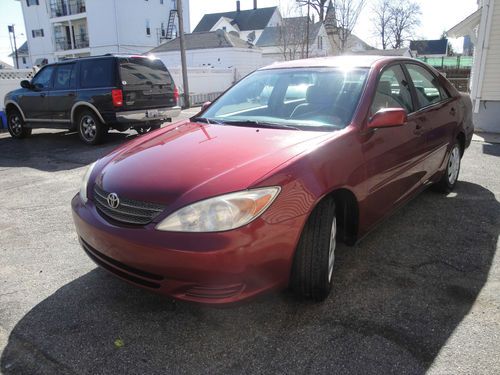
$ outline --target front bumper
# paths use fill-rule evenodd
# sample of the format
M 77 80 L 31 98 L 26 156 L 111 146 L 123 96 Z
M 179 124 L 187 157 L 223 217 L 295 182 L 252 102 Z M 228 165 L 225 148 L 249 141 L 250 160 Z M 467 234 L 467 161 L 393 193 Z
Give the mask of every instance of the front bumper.
M 179 116 L 181 111 L 181 107 L 177 106 L 173 107 L 169 107 L 156 109 L 147 109 L 132 111 L 124 111 L 116 113 L 116 121 L 120 123 L 148 122 L 156 121 L 160 121 L 174 118 Z M 154 111 L 154 115 L 150 114 Z
M 244 300 L 269 290 L 281 289 L 287 286 L 299 230 L 293 231 L 301 226 L 301 220 L 297 219 L 278 224 L 268 224 L 259 218 L 241 229 L 216 233 L 184 233 L 162 232 L 154 229 L 155 224 L 139 227 L 118 226 L 109 222 L 100 215 L 90 199 L 84 206 L 77 194 L 72 201 L 73 216 L 77 232 L 82 246 L 91 259 L 103 268 L 131 284 L 178 299 L 211 304 L 224 304 Z

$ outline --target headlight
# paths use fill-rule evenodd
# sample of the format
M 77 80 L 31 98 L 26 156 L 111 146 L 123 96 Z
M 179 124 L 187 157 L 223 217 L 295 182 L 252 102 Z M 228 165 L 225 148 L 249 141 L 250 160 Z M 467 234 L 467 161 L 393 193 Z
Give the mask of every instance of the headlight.
M 83 203 L 87 203 L 88 199 L 87 195 L 87 191 L 88 181 L 93 170 L 97 162 L 93 162 L 88 168 L 82 180 L 79 193 L 81 199 Z
M 260 216 L 270 205 L 274 200 L 280 191 L 280 187 L 268 187 L 236 192 L 208 199 L 192 204 L 180 209 L 169 216 L 157 225 L 156 229 L 163 231 L 186 232 L 214 232 L 230 230 L 243 226 Z

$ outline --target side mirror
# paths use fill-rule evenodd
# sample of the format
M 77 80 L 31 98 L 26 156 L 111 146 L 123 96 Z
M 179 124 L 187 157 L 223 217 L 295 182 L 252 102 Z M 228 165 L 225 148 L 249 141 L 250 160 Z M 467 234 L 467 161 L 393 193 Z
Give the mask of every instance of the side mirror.
M 212 103 L 209 101 L 206 102 L 202 105 L 201 110 L 202 112 L 206 110 Z
M 373 128 L 378 128 L 395 127 L 404 125 L 407 121 L 407 111 L 402 108 L 385 108 L 381 109 L 371 117 L 368 123 L 368 128 L 375 129 Z
M 31 82 L 27 80 L 23 80 L 20 82 L 20 86 L 23 88 L 27 89 L 31 89 L 32 87 L 31 83 L 29 83 Z

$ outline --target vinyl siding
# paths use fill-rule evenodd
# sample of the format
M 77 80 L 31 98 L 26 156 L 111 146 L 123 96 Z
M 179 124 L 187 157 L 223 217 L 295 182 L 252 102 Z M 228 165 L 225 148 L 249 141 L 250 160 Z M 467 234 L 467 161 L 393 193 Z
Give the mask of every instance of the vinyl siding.
M 486 58 L 484 78 L 481 95 L 481 100 L 485 100 L 500 101 L 500 1 L 493 1 L 493 13 L 489 38 L 489 47 Z

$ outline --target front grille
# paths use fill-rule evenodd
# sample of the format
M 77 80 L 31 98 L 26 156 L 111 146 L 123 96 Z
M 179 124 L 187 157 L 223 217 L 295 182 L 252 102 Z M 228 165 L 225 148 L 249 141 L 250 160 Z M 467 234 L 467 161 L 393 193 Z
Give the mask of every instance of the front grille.
M 144 225 L 148 224 L 162 212 L 165 208 L 165 206 L 153 203 L 128 199 L 120 197 L 120 202 L 117 208 L 110 207 L 107 200 L 108 196 L 111 193 L 105 191 L 96 184 L 94 187 L 94 202 L 97 209 L 104 217 L 123 223 L 137 225 Z

